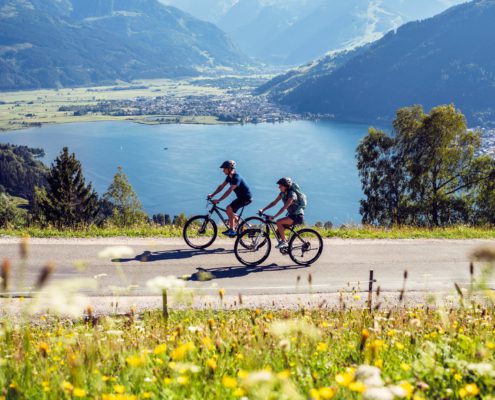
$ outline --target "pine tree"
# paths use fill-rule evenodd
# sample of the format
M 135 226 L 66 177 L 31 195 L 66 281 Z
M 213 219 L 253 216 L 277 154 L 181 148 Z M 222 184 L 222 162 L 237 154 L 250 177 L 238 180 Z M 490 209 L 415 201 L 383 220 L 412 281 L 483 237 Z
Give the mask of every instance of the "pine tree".
M 132 186 L 129 182 L 127 176 L 123 171 L 122 167 L 119 166 L 111 184 L 108 188 L 103 198 L 108 201 L 113 207 L 112 215 L 109 220 L 110 224 L 120 227 L 128 227 L 144 223 L 147 219 L 147 215 L 143 209 L 140 201 Z
M 74 153 L 70 154 L 68 148 L 64 147 L 61 153 L 56 159 L 52 165 L 48 175 L 46 187 L 38 188 L 35 189 L 35 197 L 33 211 L 37 220 L 45 223 L 52 224 L 58 228 L 65 227 L 69 227 L 73 228 L 81 226 L 88 226 L 94 222 L 99 210 L 98 197 L 91 184 L 86 185 L 85 180 L 83 176 L 81 164 L 76 158 Z

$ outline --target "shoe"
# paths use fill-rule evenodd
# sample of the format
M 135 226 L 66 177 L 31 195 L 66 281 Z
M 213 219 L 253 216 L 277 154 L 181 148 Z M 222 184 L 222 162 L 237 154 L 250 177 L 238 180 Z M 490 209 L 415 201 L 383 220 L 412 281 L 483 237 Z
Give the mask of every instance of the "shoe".
M 279 241 L 279 242 L 275 247 L 276 249 L 280 249 L 280 250 L 288 248 L 288 243 L 284 241 Z
M 230 229 L 227 230 L 223 232 L 222 233 L 227 236 L 232 238 L 237 236 L 237 234 L 234 230 Z

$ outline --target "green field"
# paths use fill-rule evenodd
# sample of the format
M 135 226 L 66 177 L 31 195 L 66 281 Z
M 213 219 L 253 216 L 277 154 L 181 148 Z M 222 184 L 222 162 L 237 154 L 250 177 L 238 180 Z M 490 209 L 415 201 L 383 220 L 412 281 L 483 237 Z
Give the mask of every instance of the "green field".
M 328 230 L 316 228 L 324 238 L 357 239 L 495 239 L 495 228 L 489 227 L 478 227 L 457 226 L 456 227 L 429 229 L 425 228 L 403 227 L 390 228 L 358 227 L 341 228 Z M 44 238 L 56 237 L 75 238 L 108 237 L 155 237 L 159 238 L 176 237 L 182 237 L 182 227 L 174 226 L 157 226 L 151 225 L 132 228 L 115 228 L 109 227 L 105 228 L 93 227 L 86 229 L 67 229 L 61 230 L 50 228 L 29 227 L 20 229 L 0 229 L 0 236 L 7 236 L 20 237 L 24 236 Z
M 4 104 L 0 104 L 0 131 L 21 129 L 38 124 L 51 124 L 77 122 L 87 122 L 111 120 L 127 120 L 146 123 L 146 119 L 154 116 L 125 117 L 102 115 L 97 113 L 80 116 L 73 116 L 66 112 L 57 111 L 61 106 L 90 105 L 96 105 L 99 101 L 112 100 L 121 100 L 139 97 L 152 97 L 167 95 L 172 95 L 178 97 L 208 95 L 220 95 L 226 90 L 212 86 L 198 85 L 193 82 L 198 79 L 180 81 L 164 79 L 152 80 L 143 80 L 111 86 L 104 86 L 87 88 L 49 89 L 1 93 L 1 99 Z M 179 123 L 204 124 L 221 123 L 212 117 L 174 117 L 170 121 L 176 124 L 176 118 L 180 119 Z M 146 88 L 132 89 L 137 86 L 145 86 Z M 132 88 L 124 90 L 114 90 L 117 88 Z
M 494 311 L 492 306 L 476 305 L 448 310 L 426 306 L 409 309 L 400 307 L 371 313 L 353 306 L 352 300 L 346 300 L 345 308 L 285 311 L 242 310 L 236 311 L 174 311 L 165 319 L 159 311 L 136 315 L 131 309 L 126 316 L 94 316 L 88 307 L 85 317 L 70 319 L 41 314 L 34 320 L 15 321 L 3 317 L 0 339 L 0 386 L 2 399 L 222 399 L 294 400 L 359 399 L 490 399 L 495 390 L 495 346 Z

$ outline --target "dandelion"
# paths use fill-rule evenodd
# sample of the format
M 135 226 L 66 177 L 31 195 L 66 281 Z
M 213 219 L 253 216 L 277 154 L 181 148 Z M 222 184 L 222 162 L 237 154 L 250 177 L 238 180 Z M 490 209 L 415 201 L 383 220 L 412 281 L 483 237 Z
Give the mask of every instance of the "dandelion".
M 409 364 L 405 363 L 401 363 L 400 366 L 401 369 L 406 372 L 410 370 L 411 368 Z
M 189 382 L 189 377 L 181 375 L 177 379 L 177 383 L 179 383 L 181 385 L 187 385 Z
M 363 393 L 366 389 L 366 387 L 364 383 L 359 381 L 355 382 L 350 383 L 348 387 L 351 391 L 359 393 Z
M 234 396 L 237 397 L 244 397 L 246 394 L 245 390 L 241 388 L 237 388 L 233 393 Z
M 222 380 L 222 384 L 224 387 L 232 389 L 237 387 L 237 379 L 232 377 L 227 376 L 223 376 Z
M 131 357 L 127 357 L 126 360 L 127 365 L 128 365 L 132 367 L 139 367 L 144 365 L 145 363 L 145 362 L 142 357 L 138 356 L 129 356 Z
M 320 352 L 326 352 L 328 349 L 328 345 L 325 343 L 321 342 L 319 343 L 318 343 L 317 347 L 317 351 Z
M 39 349 L 43 357 L 46 357 L 49 352 L 50 351 L 49 346 L 46 342 L 41 342 L 39 345 Z
M 153 354 L 157 355 L 161 355 L 165 353 L 167 349 L 167 345 L 165 344 L 160 344 L 153 350 Z
M 173 360 L 182 360 L 186 355 L 186 354 L 195 349 L 194 343 L 192 342 L 188 342 L 180 346 L 173 351 L 171 356 Z
M 210 359 L 207 360 L 207 364 L 208 368 L 209 368 L 214 371 L 215 370 L 217 369 L 217 365 L 216 360 L 210 358 Z
M 73 392 L 73 396 L 79 398 L 85 397 L 87 393 L 86 392 L 84 389 L 78 388 L 74 388 Z
M 471 384 L 468 384 L 459 390 L 459 394 L 461 398 L 470 397 L 474 397 L 476 396 L 481 392 L 475 382 Z
M 115 385 L 113 388 L 114 392 L 118 394 L 122 394 L 125 393 L 125 387 L 122 385 Z

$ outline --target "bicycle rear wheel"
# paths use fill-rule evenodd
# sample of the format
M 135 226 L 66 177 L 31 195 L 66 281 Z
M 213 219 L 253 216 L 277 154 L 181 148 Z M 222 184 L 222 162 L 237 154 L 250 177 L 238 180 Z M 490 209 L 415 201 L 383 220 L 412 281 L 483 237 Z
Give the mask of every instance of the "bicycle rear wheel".
M 301 229 L 289 239 L 289 254 L 291 259 L 298 265 L 308 265 L 314 263 L 321 255 L 323 248 L 323 241 L 319 233 L 311 229 Z
M 240 223 L 238 227 L 237 232 L 238 236 L 241 236 L 243 232 L 244 232 L 248 229 L 252 229 L 261 228 L 264 223 L 264 220 L 259 217 L 253 216 L 247 218 Z M 244 240 L 240 240 L 240 242 L 239 242 L 244 248 L 248 248 L 249 244 L 249 240 L 248 242 L 244 242 Z M 269 235 L 269 231 L 268 226 L 265 225 L 265 231 L 267 235 L 268 237 Z
M 253 229 L 247 229 L 239 236 L 237 238 L 234 245 L 234 253 L 239 262 L 247 266 L 257 266 L 267 259 L 271 250 L 271 242 L 269 237 L 264 230 L 258 228 Z
M 183 237 L 188 246 L 195 249 L 203 249 L 209 247 L 215 240 L 217 236 L 217 227 L 215 221 L 207 216 L 195 216 L 189 219 L 186 223 L 183 230 Z

